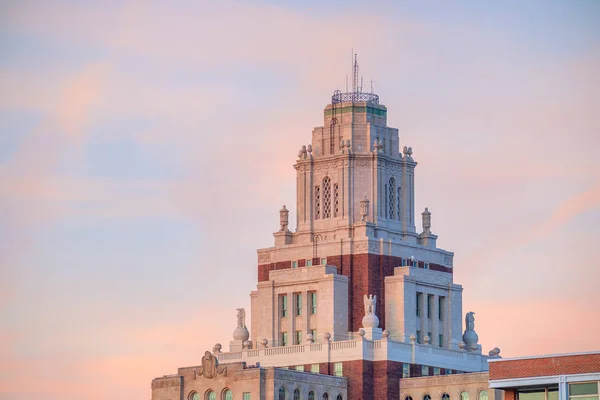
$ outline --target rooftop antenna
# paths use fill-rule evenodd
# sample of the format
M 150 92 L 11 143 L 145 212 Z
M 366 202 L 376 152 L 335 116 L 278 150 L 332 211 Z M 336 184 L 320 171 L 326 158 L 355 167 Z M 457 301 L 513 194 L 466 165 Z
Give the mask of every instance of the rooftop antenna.
M 371 93 L 374 93 L 373 86 L 373 81 L 372 78 L 370 82 L 371 84 Z
M 356 93 L 358 90 L 359 89 L 358 84 L 359 84 L 358 79 L 358 74 L 359 68 L 357 60 L 357 56 L 358 55 L 354 54 L 353 73 L 353 93 Z
M 346 94 L 348 91 L 348 76 L 346 73 Z

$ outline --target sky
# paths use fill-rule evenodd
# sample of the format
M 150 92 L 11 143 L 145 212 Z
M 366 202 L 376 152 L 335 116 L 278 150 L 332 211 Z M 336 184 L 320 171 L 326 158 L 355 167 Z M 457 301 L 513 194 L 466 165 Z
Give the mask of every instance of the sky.
M 249 292 L 256 287 L 256 249 L 271 246 L 282 203 L 291 208 L 290 221 L 295 221 L 295 162 L 298 149 L 309 142 L 312 128 L 322 124 L 322 111 L 335 89 L 344 89 L 353 50 L 357 52 L 362 74 L 388 108 L 388 124 L 399 129 L 401 145 L 411 145 L 416 162 L 416 209 L 429 208 L 439 247 L 455 252 L 454 280 L 464 286 L 463 311 L 475 311 L 475 326 L 485 353 L 497 345 L 504 357 L 600 350 L 600 160 L 600 1 L 397 1 L 393 2 L 323 1 L 223 1 L 216 2 L 104 1 L 2 1 L 0 9 L 0 400 L 19 400 L 41 395 L 46 400 L 149 399 L 151 379 L 200 362 L 203 353 L 219 341 L 226 347 L 236 323 L 236 307 L 250 309 Z

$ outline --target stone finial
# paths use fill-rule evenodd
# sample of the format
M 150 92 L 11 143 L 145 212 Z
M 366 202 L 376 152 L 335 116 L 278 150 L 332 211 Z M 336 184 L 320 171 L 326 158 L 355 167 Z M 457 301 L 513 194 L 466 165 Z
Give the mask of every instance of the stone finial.
M 362 324 L 364 328 L 377 328 L 379 324 L 379 320 L 375 313 L 376 313 L 376 304 L 377 296 L 372 295 L 368 296 L 365 294 L 363 298 L 364 305 L 365 309 L 365 315 L 362 320 Z
M 426 234 L 431 233 L 431 214 L 427 208 L 427 206 L 422 214 L 422 220 L 423 234 Z
M 261 346 L 262 344 L 263 348 L 267 348 L 268 344 L 268 340 L 265 338 L 264 337 L 261 341 Z
M 289 209 L 288 211 L 285 205 L 283 205 L 282 209 L 279 211 L 280 215 L 280 232 L 288 232 L 289 216 Z
M 325 332 L 323 336 L 324 340 L 326 341 L 330 341 L 331 337 L 331 336 L 330 332 Z
M 298 154 L 298 158 L 301 159 L 306 159 L 308 154 L 307 151 L 307 147 L 304 145 L 303 145 L 300 150 Z
M 466 350 L 472 351 L 477 349 L 478 336 L 474 329 L 474 312 L 468 312 L 465 317 L 465 330 L 462 336 L 463 341 L 465 344 Z
M 308 154 L 308 157 L 311 158 L 312 156 L 312 150 L 313 152 L 312 146 L 313 145 L 309 144 L 306 149 Z
M 389 338 L 390 332 L 387 330 L 383 330 L 382 335 L 383 339 L 387 340 Z
M 308 335 L 307 333 L 306 340 L 308 344 L 310 344 L 314 343 L 314 338 L 312 334 L 310 332 Z
M 461 341 L 462 342 L 459 342 L 458 346 L 461 351 L 465 349 L 466 344 L 465 343 Z
M 403 151 L 404 155 L 404 159 L 408 161 L 413 161 L 412 156 L 412 148 L 410 147 L 404 146 Z
M 489 351 L 489 356 L 492 357 L 496 358 L 500 358 L 499 353 L 500 353 L 500 349 L 498 347 L 494 347 L 493 349 Z
M 249 339 L 249 332 L 245 324 L 245 312 L 244 308 L 238 308 L 237 311 L 237 326 L 233 333 L 234 340 L 239 342 L 243 342 Z
M 221 353 L 222 345 L 220 343 L 216 343 L 213 347 L 213 354 Z
M 413 344 L 416 343 L 417 337 L 415 334 L 411 334 L 409 338 L 412 344 L 413 342 Z
M 247 340 L 243 342 L 243 348 L 250 350 L 252 347 L 252 342 L 248 340 Z
M 429 345 L 431 340 L 431 338 L 427 335 L 425 335 L 423 339 L 423 341 L 425 345 Z
M 366 332 L 363 328 L 359 328 L 358 333 L 358 334 L 361 338 L 365 338 L 364 337 L 366 333 Z

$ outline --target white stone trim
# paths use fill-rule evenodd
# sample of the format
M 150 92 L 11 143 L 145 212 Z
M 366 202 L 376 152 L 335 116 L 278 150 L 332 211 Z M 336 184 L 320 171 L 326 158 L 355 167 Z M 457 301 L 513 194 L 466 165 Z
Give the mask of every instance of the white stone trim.
M 600 351 L 590 351 L 588 352 L 582 352 L 568 353 L 556 354 L 540 355 L 528 356 L 508 358 L 494 359 L 490 359 L 489 362 L 497 362 L 508 361 L 519 360 L 538 359 L 542 359 L 560 357 L 577 356 L 581 355 L 585 355 L 600 354 Z

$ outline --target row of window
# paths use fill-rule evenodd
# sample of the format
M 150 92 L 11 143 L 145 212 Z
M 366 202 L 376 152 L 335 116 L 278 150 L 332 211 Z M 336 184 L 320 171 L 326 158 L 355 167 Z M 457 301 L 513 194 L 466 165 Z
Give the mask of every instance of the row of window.
M 287 391 L 285 387 L 280 387 L 278 394 L 278 400 L 289 400 L 289 396 Z M 300 389 L 296 388 L 293 393 L 293 400 L 301 400 L 301 396 Z M 308 400 L 317 400 L 316 394 L 314 390 L 310 390 L 308 393 Z M 329 395 L 326 391 L 321 398 L 323 400 L 331 400 Z M 343 400 L 343 396 L 339 393 L 335 399 L 336 400 Z M 333 396 L 331 399 L 333 400 Z
M 231 390 L 226 388 L 222 391 L 221 396 L 221 400 L 233 400 L 233 394 Z M 217 400 L 216 394 L 213 390 L 209 389 L 204 396 L 204 400 Z M 188 400 L 201 400 L 201 397 L 199 393 L 193 390 L 188 396 Z M 249 392 L 243 392 L 243 400 L 251 400 L 251 396 Z
M 590 382 L 570 383 L 568 386 L 568 394 L 569 400 L 599 400 L 599 381 Z M 559 390 L 558 385 L 551 385 L 547 387 L 525 388 L 517 390 L 517 400 L 559 400 Z
M 303 331 L 299 330 L 294 332 L 294 340 L 293 345 L 298 345 L 302 344 L 302 332 Z M 280 346 L 288 346 L 289 344 L 288 332 L 281 332 L 280 341 Z M 317 333 L 316 329 L 312 329 L 308 332 L 312 335 L 314 341 L 317 337 Z
M 333 184 L 333 197 L 332 194 L 332 188 L 331 179 L 326 176 L 323 180 L 321 185 L 315 186 L 314 197 L 315 210 L 314 219 L 324 219 L 334 217 L 338 217 L 339 213 L 339 186 L 337 183 Z M 333 198 L 333 208 L 332 205 L 332 196 Z
M 416 292 L 416 316 L 421 317 L 422 312 L 421 307 L 422 299 L 425 294 L 421 292 Z M 434 295 L 428 294 L 427 297 L 427 318 L 432 319 L 434 299 Z M 439 295 L 438 300 L 438 313 L 437 317 L 441 322 L 443 319 L 443 311 L 445 303 L 445 297 Z
M 409 265 L 413 267 L 418 268 L 418 260 L 414 259 L 411 261 L 405 258 L 402 258 L 402 266 L 409 266 Z M 430 269 L 430 263 L 428 262 L 424 262 L 424 269 Z
M 339 377 L 343 377 L 343 366 L 342 362 L 336 362 L 333 366 L 334 368 L 333 375 Z M 313 373 L 320 373 L 320 364 L 311 364 L 310 372 Z M 299 365 L 292 368 L 295 370 L 300 372 L 304 372 L 304 367 L 303 365 Z M 281 367 L 284 369 L 289 369 L 289 367 Z
M 480 390 L 478 396 L 478 400 L 488 400 L 488 394 L 487 390 Z M 462 391 L 459 396 L 460 400 L 469 400 L 469 393 L 464 391 Z M 440 399 L 443 400 L 450 400 L 450 396 L 448 393 L 444 392 L 440 394 Z M 425 394 L 422 396 L 422 400 L 432 400 L 432 398 L 430 394 Z M 404 400 L 413 400 L 413 397 L 410 395 L 406 395 L 408 396 L 405 396 Z
M 311 259 L 306 259 L 305 262 L 305 266 L 309 267 L 313 265 L 313 260 Z M 294 268 L 298 268 L 298 261 L 292 261 L 291 263 L 291 267 Z M 327 261 L 327 259 L 325 258 L 320 258 L 320 265 L 326 265 Z
M 317 312 L 317 295 L 315 291 L 311 291 L 307 293 L 308 297 L 308 306 L 310 315 L 315 315 Z M 303 297 L 302 293 L 293 293 L 294 301 L 294 316 L 301 316 L 302 314 Z M 288 316 L 288 294 L 279 295 L 279 303 L 280 317 L 284 318 Z

